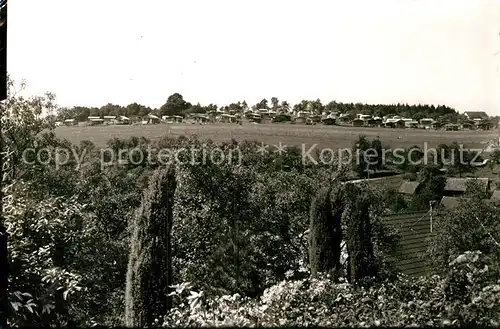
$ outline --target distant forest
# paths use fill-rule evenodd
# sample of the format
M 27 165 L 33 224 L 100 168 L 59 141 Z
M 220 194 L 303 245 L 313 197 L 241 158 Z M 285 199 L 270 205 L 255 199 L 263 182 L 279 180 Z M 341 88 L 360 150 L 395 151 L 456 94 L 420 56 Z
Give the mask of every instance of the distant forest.
M 440 118 L 449 122 L 455 122 L 460 121 L 460 114 L 453 108 L 442 105 L 429 105 L 387 104 L 379 104 L 345 103 L 332 101 L 324 105 L 319 99 L 314 101 L 304 100 L 292 107 L 287 101 L 279 101 L 275 96 L 269 100 L 264 99 L 250 108 L 255 110 L 262 109 L 270 109 L 279 112 L 285 112 L 310 110 L 318 114 L 335 111 L 339 113 L 345 113 L 354 115 L 359 113 L 382 117 L 397 115 L 418 120 L 424 118 L 431 118 L 435 119 Z M 231 110 L 237 113 L 250 109 L 245 101 L 234 103 L 220 107 L 214 104 L 205 105 L 193 104 L 185 100 L 181 94 L 175 93 L 168 97 L 167 101 L 160 108 L 154 109 L 135 103 L 130 104 L 125 107 L 109 103 L 100 108 L 94 107 L 86 107 L 78 106 L 71 108 L 61 108 L 57 114 L 57 119 L 66 119 L 73 118 L 79 121 L 84 121 L 89 116 L 106 116 L 110 115 L 139 116 L 143 116 L 151 113 L 157 115 L 178 115 L 185 116 L 192 113 L 205 113 L 219 109 L 223 111 Z

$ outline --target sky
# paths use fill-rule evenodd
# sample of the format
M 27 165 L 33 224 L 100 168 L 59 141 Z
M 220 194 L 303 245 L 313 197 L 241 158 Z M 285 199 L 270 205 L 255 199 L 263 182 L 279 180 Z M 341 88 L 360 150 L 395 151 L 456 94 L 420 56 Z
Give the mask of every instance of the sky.
M 265 98 L 276 97 L 294 104 L 304 99 L 345 102 L 379 103 L 440 104 L 451 106 L 462 112 L 468 110 L 483 110 L 492 115 L 500 115 L 500 52 L 500 14 L 500 0 L 209 0 L 141 0 L 17 0 L 8 2 L 8 72 L 15 81 L 27 81 L 26 95 L 49 91 L 56 94 L 60 106 L 102 106 L 108 103 L 126 105 L 135 102 L 156 108 L 164 104 L 169 95 L 178 92 L 190 103 L 227 105 L 245 99 L 250 106 Z

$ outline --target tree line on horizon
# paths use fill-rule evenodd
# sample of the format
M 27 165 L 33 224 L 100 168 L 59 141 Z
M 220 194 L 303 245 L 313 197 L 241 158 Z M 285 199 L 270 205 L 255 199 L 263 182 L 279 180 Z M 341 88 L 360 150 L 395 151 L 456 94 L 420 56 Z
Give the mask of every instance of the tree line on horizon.
M 99 108 L 95 107 L 76 106 L 71 108 L 59 108 L 55 119 L 63 120 L 72 118 L 84 122 L 88 116 L 106 116 L 110 115 L 119 116 L 142 116 L 153 114 L 161 116 L 168 115 L 177 115 L 184 116 L 195 113 L 206 113 L 218 110 L 240 113 L 250 109 L 256 110 L 263 109 L 268 109 L 283 113 L 309 110 L 317 114 L 325 112 L 332 112 L 345 113 L 354 116 L 359 113 L 372 115 L 381 117 L 395 115 L 412 118 L 418 120 L 424 118 L 442 118 L 450 122 L 458 122 L 460 115 L 455 109 L 444 105 L 412 105 L 399 103 L 395 104 L 380 104 L 346 103 L 334 101 L 324 104 L 319 100 L 303 100 L 292 107 L 288 101 L 281 101 L 274 96 L 269 101 L 265 98 L 250 108 L 245 100 L 221 106 L 212 103 L 208 105 L 193 104 L 185 100 L 181 94 L 175 93 L 168 97 L 165 103 L 160 107 L 155 109 L 135 102 L 125 106 L 109 103 Z

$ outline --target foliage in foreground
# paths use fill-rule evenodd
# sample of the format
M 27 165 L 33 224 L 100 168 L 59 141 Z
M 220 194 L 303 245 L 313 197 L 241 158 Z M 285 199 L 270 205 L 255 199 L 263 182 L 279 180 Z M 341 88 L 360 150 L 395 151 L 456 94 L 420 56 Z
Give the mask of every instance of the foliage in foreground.
M 192 287 L 186 283 L 175 286 L 176 290 L 171 294 L 175 297 L 176 306 L 164 320 L 163 325 L 168 327 L 183 326 L 342 326 L 350 327 L 385 326 L 434 326 L 459 325 L 498 326 L 500 322 L 500 283 L 497 272 L 491 269 L 488 258 L 479 252 L 466 252 L 449 263 L 448 272 L 442 276 L 411 278 L 400 274 L 396 280 L 381 282 L 367 282 L 362 286 L 354 286 L 345 282 L 336 283 L 328 278 L 283 281 L 267 289 L 259 299 L 253 299 L 242 297 L 237 294 L 208 298 L 201 292 L 191 291 Z
M 171 240 L 173 197 L 176 187 L 175 172 L 171 166 L 166 170 L 160 169 L 154 172 L 150 179 L 150 185 L 144 194 L 142 203 L 133 222 L 131 243 L 126 285 L 125 310 L 126 325 L 131 326 L 145 326 L 160 314 L 164 314 L 170 308 L 170 300 L 168 296 L 168 288 L 171 284 L 172 272 Z

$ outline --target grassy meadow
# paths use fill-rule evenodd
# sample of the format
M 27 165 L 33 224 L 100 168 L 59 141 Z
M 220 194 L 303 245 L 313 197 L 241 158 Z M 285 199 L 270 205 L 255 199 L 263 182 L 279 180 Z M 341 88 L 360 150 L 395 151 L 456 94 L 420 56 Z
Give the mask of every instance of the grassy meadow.
M 307 149 L 317 143 L 317 148 L 351 148 L 354 140 L 360 135 L 364 135 L 369 138 L 379 137 L 384 143 L 393 148 L 418 146 L 423 148 L 425 141 L 431 147 L 436 147 L 441 143 L 449 144 L 455 141 L 471 148 L 483 148 L 489 140 L 498 138 L 498 131 L 440 131 L 416 129 L 396 129 L 355 127 L 339 126 L 275 124 L 253 124 L 247 123 L 242 125 L 230 124 L 218 124 L 200 125 L 183 123 L 179 124 L 140 125 L 134 126 L 96 126 L 72 127 L 62 126 L 55 129 L 58 137 L 65 138 L 74 143 L 85 140 L 89 140 L 99 147 L 105 146 L 108 140 L 112 138 L 144 137 L 151 140 L 157 140 L 165 135 L 173 137 L 197 135 L 201 139 L 210 139 L 216 142 L 226 141 L 233 139 L 238 141 L 249 140 L 256 140 L 268 144 L 276 144 L 280 142 L 285 145 L 293 145 L 300 146 L 304 144 Z

